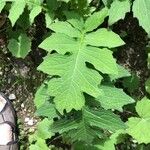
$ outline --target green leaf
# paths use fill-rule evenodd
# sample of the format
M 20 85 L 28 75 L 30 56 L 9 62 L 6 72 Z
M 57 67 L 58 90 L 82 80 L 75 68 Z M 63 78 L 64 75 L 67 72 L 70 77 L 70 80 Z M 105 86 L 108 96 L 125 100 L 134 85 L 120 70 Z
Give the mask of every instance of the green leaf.
M 94 144 L 89 144 L 88 142 L 88 144 L 84 142 L 75 142 L 75 144 L 74 142 L 72 146 L 74 150 L 100 150 L 98 149 L 97 148 L 92 145 Z
M 139 21 L 139 23 L 148 34 L 150 34 L 150 10 L 149 12 L 150 8 L 150 1 L 148 0 L 135 0 L 133 4 L 133 11 L 134 17 L 136 17 Z
M 68 132 L 69 133 L 66 135 L 70 137 L 72 142 L 77 141 L 83 141 L 87 143 L 92 143 L 92 142 L 94 138 L 99 136 L 103 134 L 101 133 L 100 129 L 99 131 L 89 126 L 89 125 L 86 121 L 85 122 L 83 118 L 78 124 L 78 125 L 77 129 L 72 130 Z
M 99 41 L 102 42 L 102 45 L 101 46 L 107 46 L 109 42 L 109 47 L 111 47 L 110 45 L 113 44 L 112 47 L 121 45 L 124 42 L 120 39 L 120 37 L 116 34 L 110 31 L 107 31 L 106 29 L 101 29 L 93 33 L 87 34 L 84 31 L 81 31 L 80 37 L 76 36 L 76 32 L 72 36 L 70 32 L 67 31 L 66 29 L 64 30 L 64 25 L 67 25 L 68 23 L 67 22 L 60 22 L 58 21 L 57 23 L 53 24 L 53 30 L 55 30 L 56 33 L 54 33 L 51 36 L 44 40 L 40 45 L 39 47 L 51 52 L 52 50 L 55 50 L 58 53 L 48 54 L 47 57 L 45 57 L 43 63 L 38 67 L 38 69 L 50 75 L 59 76 L 59 78 L 54 78 L 48 82 L 48 91 L 51 96 L 54 96 L 54 103 L 55 103 L 57 109 L 60 113 L 63 113 L 63 110 L 66 110 L 68 112 L 71 111 L 72 109 L 80 110 L 85 104 L 85 99 L 83 93 L 84 92 L 96 98 L 103 93 L 98 87 L 102 79 L 101 76 L 98 71 L 102 72 L 102 73 L 107 73 L 107 74 L 118 74 L 117 65 L 115 59 L 113 58 L 112 52 L 105 48 L 105 49 L 88 46 L 90 38 L 94 33 L 98 33 L 99 31 L 102 31 L 103 32 L 102 35 L 99 36 L 103 36 L 104 33 L 106 37 L 103 37 L 101 38 L 102 40 Z M 93 65 L 98 71 L 87 67 L 86 65 L 87 62 Z M 74 31 L 78 31 L 78 28 L 75 28 L 73 26 L 70 26 Z M 110 43 L 112 41 L 112 37 L 114 42 L 113 43 Z M 67 35 L 70 33 L 71 37 Z M 108 35 L 110 36 L 110 38 L 108 38 Z M 73 37 L 76 37 L 76 38 L 73 38 Z M 100 44 L 97 45 L 100 46 Z
M 42 7 L 40 6 L 37 6 L 33 7 L 31 11 L 29 16 L 30 18 L 30 23 L 32 24 L 34 22 L 34 18 L 42 11 Z
M 145 87 L 147 92 L 150 94 L 150 77 L 146 82 L 146 86 Z
M 41 116 L 48 117 L 48 119 L 52 119 L 56 117 L 57 117 L 56 109 L 55 108 L 54 104 L 52 104 L 47 101 L 42 105 L 42 106 L 37 109 L 36 114 L 36 115 Z
M 97 150 L 116 150 L 115 147 L 114 143 L 112 142 L 114 141 L 108 140 L 102 144 L 98 144 L 94 146 L 97 148 L 99 149 Z
M 54 23 L 49 26 L 50 29 L 56 32 L 65 34 L 71 37 L 81 37 L 81 34 L 79 30 L 71 26 L 72 25 L 67 22 L 60 21 L 55 23 Z
M 105 8 L 100 11 L 96 12 L 89 17 L 87 19 L 85 22 L 85 28 L 86 32 L 91 31 L 92 31 L 98 27 L 98 26 L 102 24 L 104 20 L 108 15 L 108 10 L 109 9 Z
M 41 48 L 46 50 L 50 52 L 53 50 L 57 50 L 59 53 L 64 54 L 67 52 L 69 52 L 72 48 L 77 49 L 78 47 L 78 46 L 75 40 L 68 36 L 63 34 L 56 33 L 54 34 L 53 34 L 49 37 L 44 40 L 39 46 Z
M 143 118 L 150 118 L 150 112 L 149 114 L 150 106 L 150 100 L 145 97 L 146 98 L 144 98 L 140 101 L 138 102 L 136 106 L 136 110 L 140 117 Z
M 49 148 L 48 148 L 45 140 L 38 138 L 37 142 L 34 144 L 30 145 L 29 150 L 42 150 L 40 149 L 45 150 L 49 150 Z
M 35 94 L 34 103 L 37 108 L 37 109 L 44 105 L 44 104 L 49 98 L 47 92 L 47 87 L 45 83 L 44 82 L 36 92 Z
M 32 24 L 33 23 L 36 16 L 39 15 L 42 10 L 42 4 L 43 0 L 26 0 L 27 6 L 28 4 L 28 8 L 30 11 L 29 17 L 30 19 L 30 24 Z
M 37 132 L 37 136 L 43 139 L 47 139 L 52 137 L 54 134 L 55 133 L 50 132 L 50 126 L 52 125 L 53 121 L 51 120 L 49 120 L 46 118 L 44 119 L 40 122 L 38 123 Z
M 131 3 L 130 5 L 130 0 L 122 0 L 124 1 L 115 0 L 111 5 L 111 7 L 109 11 L 109 18 L 108 22 L 110 26 L 111 25 L 118 21 L 118 20 L 123 19 L 124 19 L 126 13 L 129 12 L 130 12 L 130 7 Z
M 86 120 L 91 126 L 98 127 L 102 129 L 104 129 L 114 132 L 117 130 L 121 129 L 125 129 L 126 127 L 119 117 L 111 112 L 111 111 L 106 110 L 102 109 L 96 110 L 91 110 L 86 108 L 85 110 L 84 108 L 84 116 Z
M 96 71 L 87 68 L 84 63 L 86 59 L 83 59 L 84 57 L 86 58 L 86 54 L 85 56 L 80 54 L 75 53 L 74 55 L 68 56 L 64 56 L 59 54 L 55 54 L 48 56 L 44 59 L 44 62 L 37 68 L 40 69 L 40 70 L 49 74 L 56 75 L 61 75 L 62 77 L 63 78 L 53 79 L 49 82 L 48 87 L 50 94 L 55 97 L 54 101 L 56 105 L 56 108 L 62 113 L 64 108 L 68 113 L 73 108 L 77 110 L 81 109 L 84 104 L 84 97 L 82 92 L 80 91 L 83 91 L 96 97 L 101 94 L 101 92 L 98 88 L 97 86 L 100 82 L 102 78 Z M 52 65 L 46 65 L 48 64 L 54 64 Z M 72 99 L 72 101 L 69 100 Z M 70 101 L 70 103 L 67 102 Z M 84 50 L 83 53 L 84 55 Z
M 102 49 L 94 47 L 88 46 L 87 48 L 86 46 L 85 52 L 84 50 L 87 61 L 94 65 L 95 68 L 105 74 L 112 74 L 116 75 L 118 74 L 118 70 L 116 62 L 116 60 L 114 59 L 111 51 L 105 48 Z
M 68 22 L 74 27 L 81 31 L 83 30 L 84 26 L 84 22 L 82 17 L 77 13 L 73 11 L 64 11 L 64 15 L 65 14 L 67 18 L 67 22 Z
M 98 46 L 112 48 L 120 46 L 125 44 L 118 35 L 113 32 L 103 28 L 101 29 L 99 29 L 95 32 L 87 34 L 85 38 L 87 44 L 94 46 Z
M 148 56 L 147 60 L 148 64 L 148 69 L 150 69 L 150 47 L 148 50 Z
M 0 13 L 2 11 L 6 3 L 5 1 L 1 1 L 0 4 Z
M 122 89 L 120 89 L 113 87 L 105 86 L 101 86 L 100 89 L 102 89 L 104 93 L 104 94 L 97 99 L 101 104 L 103 108 L 108 109 L 115 109 L 121 111 L 122 111 L 122 108 L 123 106 L 134 102 L 134 101 L 131 97 L 124 93 Z
M 70 120 L 63 119 L 55 122 L 54 122 L 52 126 L 51 125 L 51 130 L 53 133 L 57 133 L 57 132 L 61 134 L 69 131 L 73 129 L 77 129 L 78 125 L 78 123 L 74 120 L 70 119 Z
M 120 129 L 122 130 L 118 130 L 114 133 L 107 139 L 103 141 L 101 141 L 95 144 L 94 146 L 101 150 L 115 150 L 115 145 L 119 144 L 120 143 L 124 142 L 124 139 L 126 135 L 125 136 L 126 132 L 127 131 Z
M 110 4 L 114 1 L 112 0 L 102 0 L 102 2 L 103 2 L 105 6 L 110 7 Z
M 71 0 L 60 0 L 58 1 L 62 1 L 67 3 Z
M 17 26 L 21 27 L 24 31 L 28 30 L 30 26 L 29 14 L 30 12 L 27 7 L 23 10 L 25 11 L 22 13 L 17 21 Z M 14 32 L 16 32 L 15 30 Z M 18 31 L 18 30 L 17 29 L 17 31 Z M 20 34 L 20 33 L 19 32 L 19 34 Z
M 131 77 L 125 78 L 123 80 L 123 85 L 126 89 L 127 87 L 127 89 L 131 94 L 133 92 L 138 88 L 139 84 L 139 77 L 138 79 L 137 75 L 133 74 Z
M 62 119 L 64 120 L 60 120 L 53 124 L 52 129 L 52 131 L 56 133 L 59 132 L 60 134 L 64 134 L 69 137 L 70 137 L 72 141 L 83 141 L 89 144 L 90 143 L 97 137 L 102 137 L 103 135 L 102 130 L 108 130 L 112 132 L 114 132 L 119 129 L 125 129 L 125 125 L 124 124 L 120 119 L 119 117 L 115 115 L 111 112 L 106 110 L 99 110 L 101 109 L 95 110 L 91 110 L 88 108 L 83 108 L 83 112 L 82 117 L 81 119 L 71 121 L 70 119 L 69 121 Z
M 26 5 L 25 1 L 24 0 L 20 1 L 21 0 L 17 0 L 13 2 L 12 3 L 11 9 L 10 9 L 8 18 L 9 18 L 12 24 L 12 26 L 14 26 L 16 22 L 19 18 L 20 16 L 23 12 Z
M 28 38 L 26 34 L 22 34 L 22 32 L 18 38 L 18 40 L 14 39 L 10 39 L 9 41 L 8 48 L 13 55 L 14 56 L 20 58 L 25 58 L 31 49 L 31 39 L 29 37 Z
M 136 117 L 132 117 L 128 119 L 127 123 L 128 127 L 127 132 L 129 134 L 138 141 L 139 144 L 143 143 L 147 144 L 150 143 L 150 114 L 149 112 L 150 108 L 150 100 L 146 98 L 142 99 L 141 101 L 137 102 L 136 109 L 137 113 L 139 114 L 140 118 Z
M 54 14 L 50 12 L 47 12 L 45 15 L 46 27 L 49 28 L 52 23 L 54 16 Z
M 118 74 L 114 75 L 116 74 L 112 75 L 109 75 L 111 79 L 111 80 L 115 80 L 119 78 L 127 77 L 131 76 L 130 72 L 122 66 L 121 65 L 117 65 L 118 70 Z

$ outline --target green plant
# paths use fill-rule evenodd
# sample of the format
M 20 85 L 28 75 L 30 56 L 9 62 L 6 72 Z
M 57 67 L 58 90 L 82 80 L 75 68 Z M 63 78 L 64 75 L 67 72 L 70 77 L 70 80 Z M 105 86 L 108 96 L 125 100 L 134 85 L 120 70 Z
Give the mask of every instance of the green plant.
M 65 22 L 59 21 L 48 27 L 55 32 L 41 43 L 39 47 L 45 49 L 50 53 L 54 50 L 57 50 L 51 54 L 48 54 L 44 59 L 43 63 L 38 68 L 38 69 L 50 75 L 56 76 L 47 82 L 47 90 L 44 86 L 36 93 L 35 103 L 38 108 L 37 113 L 39 115 L 43 115 L 52 118 L 58 117 L 60 119 L 52 124 L 51 129 L 52 132 L 61 134 L 65 138 L 70 138 L 70 143 L 81 141 L 89 144 L 99 137 L 102 138 L 107 137 L 104 132 L 105 130 L 113 132 L 119 129 L 124 129 L 125 127 L 119 118 L 107 109 L 114 109 L 122 111 L 122 106 L 134 102 L 133 99 L 128 96 L 120 90 L 114 87 L 111 83 L 107 86 L 100 85 L 102 77 L 99 73 L 94 70 L 94 68 L 104 74 L 114 75 L 118 75 L 118 71 L 120 68 L 116 63 L 111 51 L 106 48 L 97 48 L 100 47 L 104 47 L 113 48 L 124 44 L 124 42 L 113 32 L 103 28 L 93 32 L 92 31 L 99 26 L 107 15 L 107 8 L 93 14 L 84 21 L 81 17 L 73 13 Z M 55 98 L 53 99 L 47 99 L 41 105 L 41 100 L 39 102 L 39 94 L 41 99 L 41 94 L 45 91 L 42 98 L 44 100 L 46 94 Z M 56 108 L 60 112 L 53 113 Z M 92 64 L 94 66 L 90 66 L 84 62 Z M 90 101 L 87 94 L 91 95 Z M 50 104 L 46 103 L 50 100 Z M 48 106 L 46 111 L 45 102 L 47 107 Z M 95 105 L 95 100 L 98 103 Z M 89 102 L 94 104 L 91 105 Z M 112 95 L 114 95 L 113 100 Z M 51 113 L 49 108 L 51 108 Z
M 132 117 L 124 123 L 118 114 L 123 112 L 127 104 L 133 105 L 135 101 L 120 88 L 115 87 L 115 83 L 121 78 L 123 78 L 123 86 L 127 88 L 130 95 L 138 86 L 138 82 L 136 76 L 132 75 L 125 69 L 121 65 L 117 64 L 112 51 L 126 44 L 120 37 L 120 36 L 112 31 L 114 23 L 121 19 L 125 18 L 126 13 L 131 11 L 131 5 L 133 4 L 132 8 L 133 14 L 139 21 L 139 23 L 148 34 L 150 29 L 149 23 L 150 17 L 149 11 L 150 4 L 150 0 L 135 0 L 133 3 L 129 0 L 102 0 L 102 2 L 89 0 L 45 0 L 21 0 L 11 1 L 0 1 L 0 11 L 5 11 L 9 13 L 8 17 L 11 23 L 11 27 L 7 30 L 9 37 L 8 48 L 12 55 L 19 58 L 25 58 L 31 50 L 33 37 L 29 36 L 28 32 L 33 25 L 34 27 L 34 21 L 39 14 L 44 14 L 45 18 L 45 26 L 46 34 L 38 48 L 46 50 L 47 55 L 37 69 L 43 72 L 48 76 L 44 83 L 40 86 L 35 95 L 34 103 L 37 109 L 35 114 L 43 119 L 38 123 L 36 132 L 30 136 L 30 150 L 39 149 L 47 150 L 57 148 L 51 143 L 57 138 L 70 146 L 74 149 L 94 149 L 111 150 L 115 149 L 115 145 L 122 143 L 130 136 L 143 146 L 142 143 L 148 144 L 150 138 L 148 133 L 149 125 L 149 99 L 145 98 L 138 102 L 135 107 L 138 117 Z M 146 84 L 147 93 L 149 91 L 149 79 Z M 108 22 L 109 27 L 103 24 Z M 142 133 L 142 128 L 146 129 Z M 92 3 L 96 4 L 91 7 Z M 49 141 L 48 145 L 45 140 Z

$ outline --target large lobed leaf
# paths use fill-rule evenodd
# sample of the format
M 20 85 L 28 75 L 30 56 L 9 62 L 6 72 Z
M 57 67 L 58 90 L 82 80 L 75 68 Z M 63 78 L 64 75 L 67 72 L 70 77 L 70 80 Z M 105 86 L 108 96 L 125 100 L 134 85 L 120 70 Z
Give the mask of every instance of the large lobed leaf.
M 82 18 L 76 22 L 77 19 L 73 19 L 75 20 L 67 21 L 71 23 L 63 22 L 59 21 L 51 25 L 50 28 L 56 32 L 42 42 L 39 47 L 44 49 L 50 52 L 54 49 L 57 53 L 46 56 L 43 63 L 38 67 L 38 69 L 50 75 L 57 75 L 61 78 L 53 78 L 48 84 L 48 90 L 50 95 L 55 97 L 54 100 L 57 109 L 62 113 L 64 109 L 68 112 L 72 110 L 72 109 L 79 110 L 84 106 L 85 100 L 83 93 L 84 92 L 94 97 L 97 97 L 103 93 L 98 87 L 101 81 L 102 77 L 98 72 L 93 69 L 87 67 L 86 62 L 91 64 L 99 71 L 103 73 L 112 74 L 118 74 L 118 71 L 116 62 L 112 55 L 112 52 L 105 48 L 97 48 L 100 47 L 107 47 L 111 48 L 123 45 L 124 43 L 118 35 L 113 32 L 103 28 L 91 33 L 85 33 L 93 29 L 93 24 L 95 28 L 103 21 L 92 23 L 87 26 L 87 31 L 83 30 L 79 27 L 80 28 L 76 27 L 80 21 L 82 25 Z M 68 55 L 63 55 L 67 53 L 71 53 Z M 94 15 L 89 17 L 95 17 L 95 13 Z M 85 23 L 87 24 L 88 18 Z M 102 16 L 102 20 L 105 18 Z M 69 29 L 71 32 L 70 34 Z

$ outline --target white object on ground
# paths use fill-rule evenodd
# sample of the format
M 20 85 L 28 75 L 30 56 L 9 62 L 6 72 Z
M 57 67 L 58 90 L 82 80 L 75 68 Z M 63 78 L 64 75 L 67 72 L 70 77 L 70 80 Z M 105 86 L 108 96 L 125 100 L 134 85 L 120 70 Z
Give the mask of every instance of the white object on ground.
M 10 101 L 11 100 L 17 99 L 16 98 L 15 94 L 10 94 L 9 97 Z

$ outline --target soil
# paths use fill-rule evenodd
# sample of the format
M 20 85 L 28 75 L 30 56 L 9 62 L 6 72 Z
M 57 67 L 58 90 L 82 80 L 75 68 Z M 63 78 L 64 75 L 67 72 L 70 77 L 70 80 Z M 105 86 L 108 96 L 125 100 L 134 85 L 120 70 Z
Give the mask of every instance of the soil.
M 148 54 L 146 48 L 146 47 L 148 44 L 148 38 L 146 32 L 140 27 L 137 19 L 135 18 L 133 18 L 133 14 L 132 13 L 128 13 L 125 18 L 124 20 L 121 20 L 113 26 L 113 31 L 121 36 L 123 40 L 124 40 L 126 44 L 123 46 L 118 48 L 117 52 L 113 53 L 116 58 L 118 63 L 122 65 L 132 73 L 136 74 L 139 79 L 139 88 L 134 91 L 133 96 L 138 98 L 139 99 L 140 99 L 145 96 L 146 93 L 145 88 L 145 83 L 148 78 L 150 75 L 150 71 L 148 68 L 147 62 Z
M 0 37 L 0 45 L 1 49 L 0 54 L 0 91 L 4 93 L 8 97 L 9 97 L 14 105 L 18 118 L 19 139 L 20 139 L 21 150 L 27 150 L 29 146 L 27 143 L 29 143 L 28 140 L 28 135 L 33 133 L 35 129 L 38 119 L 34 114 L 35 110 L 34 104 L 33 103 L 34 95 L 37 89 L 42 83 L 43 81 L 46 77 L 46 75 L 41 72 L 37 71 L 37 67 L 42 61 L 42 57 L 43 57 L 47 54 L 42 50 L 36 47 L 41 42 L 45 29 L 41 24 L 42 20 L 41 19 L 42 16 L 38 16 L 36 23 L 28 30 L 29 35 L 32 34 L 33 41 L 32 42 L 32 50 L 28 56 L 24 59 L 18 58 L 13 57 L 6 47 L 8 42 L 5 29 L 8 26 L 7 21 L 0 29 L 1 34 Z M 39 18 L 40 20 L 39 22 L 38 20 Z

